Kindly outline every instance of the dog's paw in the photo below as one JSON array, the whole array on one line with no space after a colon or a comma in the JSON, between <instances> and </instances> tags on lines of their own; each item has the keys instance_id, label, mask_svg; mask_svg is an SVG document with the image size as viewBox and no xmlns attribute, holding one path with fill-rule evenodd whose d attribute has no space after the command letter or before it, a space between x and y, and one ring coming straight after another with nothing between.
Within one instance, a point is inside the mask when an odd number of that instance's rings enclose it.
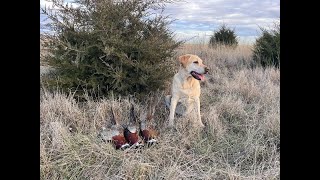
<instances>
[{"instance_id":1,"label":"dog's paw","mask_svg":"<svg viewBox=\"0 0 320 180\"><path fill-rule=\"evenodd\" d=\"M205 128L205 125L202 123L196 123L192 125L196 128Z\"/></svg>"},{"instance_id":2,"label":"dog's paw","mask_svg":"<svg viewBox=\"0 0 320 180\"><path fill-rule=\"evenodd\" d=\"M177 131L176 127L172 126L168 126L167 128L169 132L174 133L172 132L177 132Z\"/></svg>"},{"instance_id":3,"label":"dog's paw","mask_svg":"<svg viewBox=\"0 0 320 180\"><path fill-rule=\"evenodd\" d=\"M169 123L167 127L169 128L173 128L174 126L174 124L173 123Z\"/></svg>"}]
</instances>

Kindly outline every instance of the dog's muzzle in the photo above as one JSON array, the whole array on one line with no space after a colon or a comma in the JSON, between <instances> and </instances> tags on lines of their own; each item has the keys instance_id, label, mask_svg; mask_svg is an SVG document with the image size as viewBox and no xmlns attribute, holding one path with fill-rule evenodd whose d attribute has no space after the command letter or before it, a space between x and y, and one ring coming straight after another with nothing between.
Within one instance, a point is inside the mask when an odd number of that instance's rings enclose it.
<instances>
[{"instance_id":1,"label":"dog's muzzle","mask_svg":"<svg viewBox=\"0 0 320 180\"><path fill-rule=\"evenodd\" d=\"M191 73L190 73L195 79L203 81L201 80L204 80L204 75L196 72L195 71L191 71Z\"/></svg>"},{"instance_id":2,"label":"dog's muzzle","mask_svg":"<svg viewBox=\"0 0 320 180\"><path fill-rule=\"evenodd\" d=\"M198 80L203 81L205 77L204 78L204 74L207 74L209 70L209 68L207 67L204 68L204 73L202 74L198 73L195 71L191 71L191 73L190 73L194 78Z\"/></svg>"}]
</instances>

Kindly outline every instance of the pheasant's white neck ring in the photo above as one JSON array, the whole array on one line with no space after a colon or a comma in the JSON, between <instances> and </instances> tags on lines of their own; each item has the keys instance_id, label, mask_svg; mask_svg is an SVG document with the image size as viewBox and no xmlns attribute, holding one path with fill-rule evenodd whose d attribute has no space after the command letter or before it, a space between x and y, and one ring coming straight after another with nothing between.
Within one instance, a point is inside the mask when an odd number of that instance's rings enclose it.
<instances>
[{"instance_id":1,"label":"pheasant's white neck ring","mask_svg":"<svg viewBox=\"0 0 320 180\"><path fill-rule=\"evenodd\" d=\"M136 133L136 127L134 126L129 126L128 129L131 133Z\"/></svg>"}]
</instances>

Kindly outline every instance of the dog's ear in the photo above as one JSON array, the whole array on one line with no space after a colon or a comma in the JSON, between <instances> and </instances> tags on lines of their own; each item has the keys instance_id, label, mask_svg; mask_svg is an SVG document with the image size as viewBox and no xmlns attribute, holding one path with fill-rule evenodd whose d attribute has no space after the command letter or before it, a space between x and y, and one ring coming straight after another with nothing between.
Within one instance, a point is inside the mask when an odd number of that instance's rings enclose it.
<instances>
[{"instance_id":1,"label":"dog's ear","mask_svg":"<svg viewBox=\"0 0 320 180\"><path fill-rule=\"evenodd\" d=\"M179 56L179 60L180 62L183 66L185 68L189 58L192 56L190 55L181 55L183 56Z\"/></svg>"}]
</instances>

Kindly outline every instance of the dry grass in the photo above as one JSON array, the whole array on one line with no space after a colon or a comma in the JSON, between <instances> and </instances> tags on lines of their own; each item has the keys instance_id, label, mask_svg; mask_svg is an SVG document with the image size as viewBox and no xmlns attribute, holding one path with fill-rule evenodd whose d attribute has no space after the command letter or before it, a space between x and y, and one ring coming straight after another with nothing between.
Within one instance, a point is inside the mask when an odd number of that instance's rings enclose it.
<instances>
[{"instance_id":1,"label":"dry grass","mask_svg":"<svg viewBox=\"0 0 320 180\"><path fill-rule=\"evenodd\" d=\"M278 69L269 68L264 70L259 68L249 69L252 63L250 46L241 46L235 49L222 48L212 49L200 45L191 47L187 45L178 51L177 55L188 53L199 55L211 69L211 74L207 76L207 82L202 84L201 112L206 128L202 130L193 129L189 122L194 117L177 117L176 122L177 131L170 131L165 128L166 120L169 114L162 101L157 106L156 117L158 121L158 128L161 133L159 139L160 143L152 147L141 149L116 150L109 144L103 143L97 139L97 134L109 118L108 113L112 103L115 107L115 111L120 112L121 119L124 124L129 114L130 100L126 97L116 99L108 97L100 101L94 101L88 98L88 102L79 104L72 97L72 93L65 95L58 92L49 92L43 88L40 103L40 165L41 179L280 179L280 92L280 73ZM135 103L137 111L144 109L141 104ZM78 130L74 132L67 131L71 125Z\"/></svg>"}]
</instances>

